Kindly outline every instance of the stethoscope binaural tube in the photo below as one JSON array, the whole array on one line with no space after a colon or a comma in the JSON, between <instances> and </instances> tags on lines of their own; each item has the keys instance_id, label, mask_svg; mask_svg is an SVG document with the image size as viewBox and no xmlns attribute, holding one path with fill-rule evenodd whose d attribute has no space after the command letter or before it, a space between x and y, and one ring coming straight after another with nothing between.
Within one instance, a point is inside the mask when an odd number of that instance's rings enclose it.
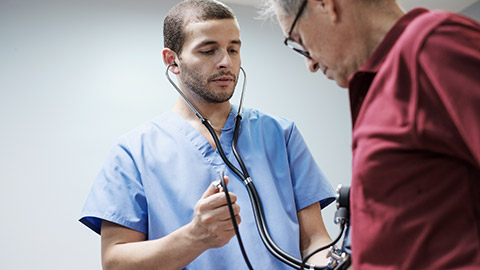
<instances>
[{"instance_id":1,"label":"stethoscope binaural tube","mask_svg":"<svg viewBox=\"0 0 480 270\"><path fill-rule=\"evenodd\" d=\"M266 223L263 209L260 198L253 182L249 175L248 171L236 147L239 134L239 128L241 120L241 113L246 83L246 73L241 66L240 69L244 75L244 79L238 112L235 121L234 134L232 144L232 148L234 155L240 166L242 171L237 168L229 161L224 152L217 135L207 119L203 117L170 77L168 72L170 67L175 64L168 64L166 71L166 76L169 81L200 120L207 129L211 135L222 159L225 163L244 183L248 192L250 199L256 223L259 234L264 244L271 254L284 263L296 269L304 269L304 265L308 269L322 270L331 269L327 266L323 267L304 262L289 254L276 245L269 233ZM244 251L243 245L237 233L239 240L239 244L249 269L253 269ZM335 241L321 248L322 250L334 245L337 241ZM235 218L232 216L232 222L236 223ZM229 196L227 191L225 195Z\"/></svg>"},{"instance_id":2,"label":"stethoscope binaural tube","mask_svg":"<svg viewBox=\"0 0 480 270\"><path fill-rule=\"evenodd\" d=\"M202 122L202 123L206 120L198 111L195 107L188 99L186 96L170 77L169 75L169 71L170 67L175 65L177 64L171 63L167 66L165 74L167 78L172 85L176 90L191 109L195 114ZM239 68L242 72L244 76L244 78L241 95L238 112L237 113L237 117L241 114L246 84L246 73L242 67Z\"/></svg>"}]
</instances>

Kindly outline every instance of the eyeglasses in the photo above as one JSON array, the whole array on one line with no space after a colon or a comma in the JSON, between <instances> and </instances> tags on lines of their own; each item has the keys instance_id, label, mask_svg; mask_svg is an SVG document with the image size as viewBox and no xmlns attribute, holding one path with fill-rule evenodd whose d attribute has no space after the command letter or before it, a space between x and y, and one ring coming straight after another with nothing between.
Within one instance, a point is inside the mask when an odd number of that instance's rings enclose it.
<instances>
[{"instance_id":1,"label":"eyeglasses","mask_svg":"<svg viewBox=\"0 0 480 270\"><path fill-rule=\"evenodd\" d=\"M291 33L292 33L296 23L301 15L306 6L308 0L304 0L294 20L286 38L285 37L284 43L285 45L301 55L310 59L311 59L309 52L304 49L302 45L301 45L291 37Z\"/></svg>"}]
</instances>

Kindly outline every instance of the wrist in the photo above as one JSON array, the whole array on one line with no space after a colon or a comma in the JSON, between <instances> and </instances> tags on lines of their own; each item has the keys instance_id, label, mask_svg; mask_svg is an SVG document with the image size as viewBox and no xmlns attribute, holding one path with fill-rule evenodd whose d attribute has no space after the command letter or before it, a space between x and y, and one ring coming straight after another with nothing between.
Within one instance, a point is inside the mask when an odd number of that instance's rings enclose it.
<instances>
[{"instance_id":1,"label":"wrist","mask_svg":"<svg viewBox=\"0 0 480 270\"><path fill-rule=\"evenodd\" d=\"M179 234L181 235L186 246L190 247L191 249L196 251L200 253L202 253L208 249L210 248L204 238L199 234L198 229L192 222L191 222L180 228L181 233Z\"/></svg>"}]
</instances>

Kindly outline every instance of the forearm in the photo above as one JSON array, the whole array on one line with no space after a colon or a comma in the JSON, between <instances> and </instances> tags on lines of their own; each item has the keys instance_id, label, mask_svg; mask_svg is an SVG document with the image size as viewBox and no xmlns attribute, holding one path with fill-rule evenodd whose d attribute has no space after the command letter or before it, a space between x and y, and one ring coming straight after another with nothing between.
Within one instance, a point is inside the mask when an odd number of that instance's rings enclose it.
<instances>
[{"instance_id":1,"label":"forearm","mask_svg":"<svg viewBox=\"0 0 480 270\"><path fill-rule=\"evenodd\" d=\"M159 239L153 240L146 240L146 235L142 233L108 221L103 221L101 230L102 242L102 260L103 268L107 270L142 269L181 269L197 258L201 254L208 249L221 247L228 243L235 234L224 194L211 184L194 207L194 217L190 223ZM241 221L239 214L240 208L236 203L236 194L230 193L233 208L237 223ZM228 184L228 177L224 178Z\"/></svg>"},{"instance_id":2,"label":"forearm","mask_svg":"<svg viewBox=\"0 0 480 270\"><path fill-rule=\"evenodd\" d=\"M191 237L189 231L189 224L162 238L154 240L129 242L125 243L114 243L106 245L102 245L102 260L103 268L107 270L142 269L182 269L196 258L207 249L207 246Z\"/></svg>"},{"instance_id":3,"label":"forearm","mask_svg":"<svg viewBox=\"0 0 480 270\"><path fill-rule=\"evenodd\" d=\"M316 239L311 239L301 251L302 255L302 258L304 258L312 252L323 246L324 246L331 242L331 239L328 237L320 237ZM312 264L324 266L324 265L328 264L328 260L326 256L328 252L328 248L324 250L321 250L323 251L317 253L308 259L308 262Z\"/></svg>"},{"instance_id":4,"label":"forearm","mask_svg":"<svg viewBox=\"0 0 480 270\"><path fill-rule=\"evenodd\" d=\"M330 243L331 239L324 225L319 203L315 203L297 212L298 216L300 228L300 250L303 258L319 248ZM325 265L329 262L325 255L328 253L328 249L327 249L312 256L307 262L317 265Z\"/></svg>"}]
</instances>

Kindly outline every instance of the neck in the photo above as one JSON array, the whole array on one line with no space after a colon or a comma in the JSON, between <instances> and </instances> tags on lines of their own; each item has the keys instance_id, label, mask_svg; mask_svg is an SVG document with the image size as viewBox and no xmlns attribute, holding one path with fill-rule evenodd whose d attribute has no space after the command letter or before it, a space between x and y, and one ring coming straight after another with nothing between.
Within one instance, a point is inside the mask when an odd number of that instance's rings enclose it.
<instances>
[{"instance_id":1,"label":"neck","mask_svg":"<svg viewBox=\"0 0 480 270\"><path fill-rule=\"evenodd\" d=\"M351 1L345 0L348 6L343 9L344 17L348 21L344 30L351 39L350 47L348 49L355 52L351 68L348 72L349 76L352 74L366 62L375 51L379 45L398 20L405 14L394 0L384 0L374 1L370 3L367 1Z\"/></svg>"},{"instance_id":2,"label":"neck","mask_svg":"<svg viewBox=\"0 0 480 270\"><path fill-rule=\"evenodd\" d=\"M203 117L207 119L215 130L218 132L222 129L226 121L231 110L231 105L228 101L221 103L193 102L195 101L189 100L193 105ZM173 109L173 110L189 122L195 126L201 122L193 111L183 99L180 95Z\"/></svg>"},{"instance_id":3,"label":"neck","mask_svg":"<svg viewBox=\"0 0 480 270\"><path fill-rule=\"evenodd\" d=\"M366 52L368 57L371 56L378 46L384 39L387 34L402 16L406 15L401 8L397 5L396 1L389 0L379 1L378 7L374 8L368 5L366 8L371 14L367 16L362 16L363 22L362 22L366 27L363 29L366 30L362 33L366 40L365 44L367 44Z\"/></svg>"}]
</instances>

